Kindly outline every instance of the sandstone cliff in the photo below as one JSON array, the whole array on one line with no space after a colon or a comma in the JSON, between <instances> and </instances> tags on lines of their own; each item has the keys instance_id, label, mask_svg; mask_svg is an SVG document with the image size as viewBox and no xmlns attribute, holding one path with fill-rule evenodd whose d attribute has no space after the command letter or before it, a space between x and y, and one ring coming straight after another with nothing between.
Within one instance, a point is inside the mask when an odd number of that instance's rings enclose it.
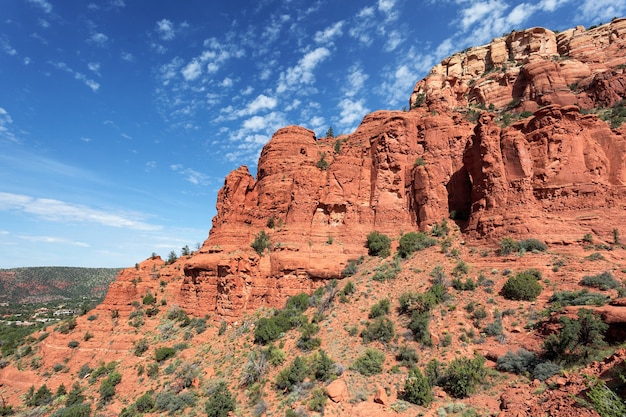
<instances>
[{"instance_id":1,"label":"sandstone cliff","mask_svg":"<svg viewBox=\"0 0 626 417\"><path fill-rule=\"evenodd\" d=\"M374 229L396 238L411 230L425 230L445 218L453 218L466 236L496 238L508 235L537 236L550 243L572 244L590 231L608 241L614 228L624 225L625 145L624 128L615 129L591 112L617 104L626 94L626 19L618 19L588 32L580 27L557 34L541 27L513 33L486 45L448 57L415 86L410 111L380 111L367 115L354 133L334 138L316 138L313 131L293 125L279 130L262 150L255 178L244 165L228 175L218 196L217 211L209 237L197 253L159 272L181 280L169 288L180 306L194 315L212 314L233 321L246 311L282 305L288 296L319 287L324 280L339 277L348 260L366 254L366 235ZM105 300L105 306L129 305L138 294L130 279L137 271L123 272ZM259 255L249 245L262 230L269 234L272 249Z\"/></svg>"}]
</instances>

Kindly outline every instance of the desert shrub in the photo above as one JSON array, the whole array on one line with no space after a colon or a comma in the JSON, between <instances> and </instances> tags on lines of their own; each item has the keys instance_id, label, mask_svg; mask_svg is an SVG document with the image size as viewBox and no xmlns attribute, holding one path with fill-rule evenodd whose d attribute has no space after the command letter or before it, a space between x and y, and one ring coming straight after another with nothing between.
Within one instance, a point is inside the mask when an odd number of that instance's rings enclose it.
<instances>
[{"instance_id":1,"label":"desert shrub","mask_svg":"<svg viewBox=\"0 0 626 417\"><path fill-rule=\"evenodd\" d=\"M155 402L154 398L152 394L148 392L144 394L137 399L135 403L135 407L139 412L144 413L151 412L155 407Z\"/></svg>"},{"instance_id":2,"label":"desert shrub","mask_svg":"<svg viewBox=\"0 0 626 417\"><path fill-rule=\"evenodd\" d=\"M286 310L292 309L298 312L303 312L307 310L309 306L309 295L305 293L300 293L300 294L290 297L287 301L285 308Z\"/></svg>"},{"instance_id":3,"label":"desert shrub","mask_svg":"<svg viewBox=\"0 0 626 417\"><path fill-rule=\"evenodd\" d=\"M401 364L410 368L416 366L419 359L417 351L413 348L405 345L401 346L396 354L396 360L400 362Z\"/></svg>"},{"instance_id":4,"label":"desert shrub","mask_svg":"<svg viewBox=\"0 0 626 417\"><path fill-rule=\"evenodd\" d=\"M605 271L603 273L591 276L584 276L580 282L580 285L596 288L603 290L613 289L619 287L620 283L615 279L610 271Z\"/></svg>"},{"instance_id":5,"label":"desert shrub","mask_svg":"<svg viewBox=\"0 0 626 417\"><path fill-rule=\"evenodd\" d=\"M368 254L371 256L375 256L386 257L390 255L391 241L389 237L376 231L373 231L368 234L367 239L366 245L368 249Z\"/></svg>"},{"instance_id":6,"label":"desert shrub","mask_svg":"<svg viewBox=\"0 0 626 417\"><path fill-rule=\"evenodd\" d=\"M414 311L411 316L410 322L407 327L411 330L415 341L427 346L432 346L432 341L429 329L430 319L430 313L426 312Z\"/></svg>"},{"instance_id":7,"label":"desert shrub","mask_svg":"<svg viewBox=\"0 0 626 417\"><path fill-rule=\"evenodd\" d=\"M537 239L531 238L527 239L519 241L519 249L528 252L536 251L539 252L545 252L547 249L547 245Z\"/></svg>"},{"instance_id":8,"label":"desert shrub","mask_svg":"<svg viewBox=\"0 0 626 417\"><path fill-rule=\"evenodd\" d=\"M437 244L437 240L429 236L423 232L410 232L405 234L400 238L398 250L398 255L404 258L410 256L413 252L422 250L434 245Z\"/></svg>"},{"instance_id":9,"label":"desert shrub","mask_svg":"<svg viewBox=\"0 0 626 417\"><path fill-rule=\"evenodd\" d=\"M249 386L261 380L268 368L268 363L266 355L264 352L253 351L248 356L248 361L244 366L241 373L240 382L240 386Z\"/></svg>"},{"instance_id":10,"label":"desert shrub","mask_svg":"<svg viewBox=\"0 0 626 417\"><path fill-rule=\"evenodd\" d=\"M163 391L155 394L155 409L161 411L169 411L170 415L174 415L178 411L183 411L186 407L195 405L195 395L192 391L183 392L178 395L171 391Z\"/></svg>"},{"instance_id":11,"label":"desert shrub","mask_svg":"<svg viewBox=\"0 0 626 417\"><path fill-rule=\"evenodd\" d=\"M353 364L352 367L354 369L364 376L370 376L382 373L382 368L385 358L384 353L378 350L369 348L364 351L365 352L358 357Z\"/></svg>"},{"instance_id":12,"label":"desert shrub","mask_svg":"<svg viewBox=\"0 0 626 417\"><path fill-rule=\"evenodd\" d=\"M205 410L208 416L209 417L227 417L228 413L235 410L236 403L234 398L225 382L220 382L212 391L209 396L205 405Z\"/></svg>"},{"instance_id":13,"label":"desert shrub","mask_svg":"<svg viewBox=\"0 0 626 417\"><path fill-rule=\"evenodd\" d=\"M564 291L556 292L550 297L549 302L560 306L568 306L589 305L600 306L605 305L609 298L609 296L599 293L592 293L585 289L578 291Z\"/></svg>"},{"instance_id":14,"label":"desert shrub","mask_svg":"<svg viewBox=\"0 0 626 417\"><path fill-rule=\"evenodd\" d=\"M29 390L25 396L25 404L31 407L36 406L40 406L48 404L52 402L53 398L52 393L45 383L36 391L34 390L34 386L31 386Z\"/></svg>"},{"instance_id":15,"label":"desert shrub","mask_svg":"<svg viewBox=\"0 0 626 417\"><path fill-rule=\"evenodd\" d=\"M71 340L73 341L68 342L68 347L69 347L73 349L78 347L79 346L79 342L75 340Z\"/></svg>"},{"instance_id":16,"label":"desert shrub","mask_svg":"<svg viewBox=\"0 0 626 417\"><path fill-rule=\"evenodd\" d=\"M467 277L464 281L459 278L454 278L451 283L452 287L457 290L462 291L472 291L476 288L477 284L476 283L471 277Z\"/></svg>"},{"instance_id":17,"label":"desert shrub","mask_svg":"<svg viewBox=\"0 0 626 417\"><path fill-rule=\"evenodd\" d=\"M134 354L139 357L143 355L149 348L149 344L147 340L143 338L134 343Z\"/></svg>"},{"instance_id":18,"label":"desert shrub","mask_svg":"<svg viewBox=\"0 0 626 417\"><path fill-rule=\"evenodd\" d=\"M521 347L516 353L509 351L504 355L498 358L496 365L496 369L500 371L522 374L530 371L534 367L538 360L536 354Z\"/></svg>"},{"instance_id":19,"label":"desert shrub","mask_svg":"<svg viewBox=\"0 0 626 417\"><path fill-rule=\"evenodd\" d=\"M276 320L272 317L273 318L262 318L257 322L254 333L254 342L258 344L265 344L269 343L278 339L283 332L283 330L278 324Z\"/></svg>"},{"instance_id":20,"label":"desert shrub","mask_svg":"<svg viewBox=\"0 0 626 417\"><path fill-rule=\"evenodd\" d=\"M66 334L70 333L76 326L77 325L76 318L72 317L61 322L56 329L59 333Z\"/></svg>"},{"instance_id":21,"label":"desert shrub","mask_svg":"<svg viewBox=\"0 0 626 417\"><path fill-rule=\"evenodd\" d=\"M513 239L509 237L507 237L502 239L499 243L499 254L503 256L503 255L507 255L513 253L518 252L520 247L519 248L519 243Z\"/></svg>"},{"instance_id":22,"label":"desert shrub","mask_svg":"<svg viewBox=\"0 0 626 417\"><path fill-rule=\"evenodd\" d=\"M626 415L626 403L601 380L597 379L588 382L588 386L589 390L586 393L586 400L582 400L588 407L594 409L602 417L622 417Z\"/></svg>"},{"instance_id":23,"label":"desert shrub","mask_svg":"<svg viewBox=\"0 0 626 417\"><path fill-rule=\"evenodd\" d=\"M155 305L157 300L156 299L149 291L144 297L143 296L142 303L145 305Z\"/></svg>"},{"instance_id":24,"label":"desert shrub","mask_svg":"<svg viewBox=\"0 0 626 417\"><path fill-rule=\"evenodd\" d=\"M484 366L485 358L476 354L473 359L463 357L459 357L453 360L447 367L442 383L442 388L450 395L457 398L463 398L467 397L475 392L479 384L485 379L486 373Z\"/></svg>"},{"instance_id":25,"label":"desert shrub","mask_svg":"<svg viewBox=\"0 0 626 417\"><path fill-rule=\"evenodd\" d=\"M558 334L551 334L544 340L544 347L549 357L563 357L567 356L574 358L581 356L587 356L592 350L605 345L604 334L609 326L602 321L599 315L590 310L584 309L579 309L576 320L566 317L561 317L559 320L562 327Z\"/></svg>"},{"instance_id":26,"label":"desert shrub","mask_svg":"<svg viewBox=\"0 0 626 417\"><path fill-rule=\"evenodd\" d=\"M312 390L311 394L311 398L307 404L308 409L312 411L323 412L324 406L326 404L328 397L326 392L324 388L320 387L317 387Z\"/></svg>"},{"instance_id":27,"label":"desert shrub","mask_svg":"<svg viewBox=\"0 0 626 417\"><path fill-rule=\"evenodd\" d=\"M355 275L358 271L358 269L359 265L363 262L364 258L360 257L361 258L348 260L348 262L346 266L342 272L342 277L347 277Z\"/></svg>"},{"instance_id":28,"label":"desert shrub","mask_svg":"<svg viewBox=\"0 0 626 417\"><path fill-rule=\"evenodd\" d=\"M434 224L431 228L430 233L432 236L439 237L443 237L447 235L450 231L450 229L448 225L447 219L442 219L441 224Z\"/></svg>"},{"instance_id":29,"label":"desert shrub","mask_svg":"<svg viewBox=\"0 0 626 417\"><path fill-rule=\"evenodd\" d=\"M404 399L407 401L420 406L428 407L434 399L431 387L427 379L417 367L415 367L410 370L404 386Z\"/></svg>"},{"instance_id":30,"label":"desert shrub","mask_svg":"<svg viewBox=\"0 0 626 417\"><path fill-rule=\"evenodd\" d=\"M489 324L485 327L484 332L489 336L498 336L503 334L503 330L502 321L500 320L495 320L495 321Z\"/></svg>"},{"instance_id":31,"label":"desert shrub","mask_svg":"<svg viewBox=\"0 0 626 417\"><path fill-rule=\"evenodd\" d=\"M50 417L89 417L91 414L91 408L89 404L77 404L72 406L68 407L61 408L54 412ZM0 413L1 416L5 414Z\"/></svg>"},{"instance_id":32,"label":"desert shrub","mask_svg":"<svg viewBox=\"0 0 626 417\"><path fill-rule=\"evenodd\" d=\"M383 282L392 280L396 278L398 274L401 270L401 267L399 258L395 258L392 262L385 263L374 268L374 274L371 278L375 281Z\"/></svg>"},{"instance_id":33,"label":"desert shrub","mask_svg":"<svg viewBox=\"0 0 626 417\"><path fill-rule=\"evenodd\" d=\"M531 373L534 378L539 380L543 382L552 376L560 372L562 368L560 364L550 361L544 361L546 362L541 362L537 364L532 368Z\"/></svg>"},{"instance_id":34,"label":"desert shrub","mask_svg":"<svg viewBox=\"0 0 626 417\"><path fill-rule=\"evenodd\" d=\"M267 359L270 364L274 366L278 366L284 363L286 358L286 355L284 351L270 343L267 348L263 350L263 353Z\"/></svg>"},{"instance_id":35,"label":"desert shrub","mask_svg":"<svg viewBox=\"0 0 626 417\"><path fill-rule=\"evenodd\" d=\"M310 370L315 379L319 381L326 381L330 379L335 375L334 368L334 362L322 348L313 357L311 363L311 368Z\"/></svg>"},{"instance_id":36,"label":"desert shrub","mask_svg":"<svg viewBox=\"0 0 626 417\"><path fill-rule=\"evenodd\" d=\"M251 246L261 257L266 249L271 249L271 243L269 235L263 230L256 235L255 238L251 244Z\"/></svg>"},{"instance_id":37,"label":"desert shrub","mask_svg":"<svg viewBox=\"0 0 626 417\"><path fill-rule=\"evenodd\" d=\"M512 277L507 280L502 289L501 294L506 298L512 300L534 301L541 292L542 288L538 281L541 277L541 272L534 270L526 270L528 271L521 272Z\"/></svg>"},{"instance_id":38,"label":"desert shrub","mask_svg":"<svg viewBox=\"0 0 626 417\"><path fill-rule=\"evenodd\" d=\"M318 348L321 344L321 339L312 337L319 332L319 326L314 323L307 323L300 327L301 335L295 345L302 350L306 351L310 351Z\"/></svg>"},{"instance_id":39,"label":"desert shrub","mask_svg":"<svg viewBox=\"0 0 626 417\"><path fill-rule=\"evenodd\" d=\"M367 323L365 329L361 332L361 336L364 342L368 343L375 340L379 341L383 343L387 343L391 341L395 335L394 326L393 322L389 318L385 317L378 317L372 322Z\"/></svg>"},{"instance_id":40,"label":"desert shrub","mask_svg":"<svg viewBox=\"0 0 626 417\"><path fill-rule=\"evenodd\" d=\"M302 357L297 356L289 367L282 370L276 377L275 384L278 389L283 389L292 390L297 385L304 381L310 370L305 361Z\"/></svg>"},{"instance_id":41,"label":"desert shrub","mask_svg":"<svg viewBox=\"0 0 626 417\"><path fill-rule=\"evenodd\" d=\"M115 394L115 388L121 381L122 376L119 372L113 371L101 382L99 390L100 397L101 403L105 404L111 401L111 400Z\"/></svg>"},{"instance_id":42,"label":"desert shrub","mask_svg":"<svg viewBox=\"0 0 626 417\"><path fill-rule=\"evenodd\" d=\"M370 309L369 316L370 320L390 313L390 303L389 299L382 299L377 303L373 305Z\"/></svg>"},{"instance_id":43,"label":"desert shrub","mask_svg":"<svg viewBox=\"0 0 626 417\"><path fill-rule=\"evenodd\" d=\"M340 302L345 303L348 301L348 297L355 293L356 292L356 288L355 284L351 281L347 281L343 288L339 293L339 298Z\"/></svg>"},{"instance_id":44,"label":"desert shrub","mask_svg":"<svg viewBox=\"0 0 626 417\"><path fill-rule=\"evenodd\" d=\"M155 354L155 360L158 362L162 362L176 355L176 351L174 348L170 347L160 347L156 349Z\"/></svg>"},{"instance_id":45,"label":"desert shrub","mask_svg":"<svg viewBox=\"0 0 626 417\"><path fill-rule=\"evenodd\" d=\"M421 313L428 312L438 304L438 293L435 291L428 291L424 293L415 293L410 291L402 294L399 298L399 314L411 314L415 312Z\"/></svg>"},{"instance_id":46,"label":"desert shrub","mask_svg":"<svg viewBox=\"0 0 626 417\"><path fill-rule=\"evenodd\" d=\"M452 273L455 277L459 278L462 276L467 274L469 270L469 268L468 264L461 260L457 264L453 270Z\"/></svg>"}]
</instances>

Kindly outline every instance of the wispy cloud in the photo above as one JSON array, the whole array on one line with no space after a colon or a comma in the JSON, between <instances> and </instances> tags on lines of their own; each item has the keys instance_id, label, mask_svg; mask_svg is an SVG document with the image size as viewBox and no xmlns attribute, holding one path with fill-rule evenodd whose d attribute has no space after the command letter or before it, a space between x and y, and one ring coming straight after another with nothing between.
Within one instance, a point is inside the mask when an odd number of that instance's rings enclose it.
<instances>
[{"instance_id":1,"label":"wispy cloud","mask_svg":"<svg viewBox=\"0 0 626 417\"><path fill-rule=\"evenodd\" d=\"M132 53L126 52L123 51L120 56L121 56L121 59L127 62L132 62L136 59L135 58Z\"/></svg>"},{"instance_id":2,"label":"wispy cloud","mask_svg":"<svg viewBox=\"0 0 626 417\"><path fill-rule=\"evenodd\" d=\"M584 0L579 8L579 13L581 17L589 20L594 23L605 23L614 17L623 16L626 14L626 2L622 1L606 0ZM556 0L552 1L556 3Z\"/></svg>"},{"instance_id":3,"label":"wispy cloud","mask_svg":"<svg viewBox=\"0 0 626 417\"><path fill-rule=\"evenodd\" d=\"M20 143L20 141L12 130L11 127L13 120L9 114L4 108L0 107L0 140L2 141L14 143Z\"/></svg>"},{"instance_id":4,"label":"wispy cloud","mask_svg":"<svg viewBox=\"0 0 626 417\"><path fill-rule=\"evenodd\" d=\"M344 21L339 21L323 30L319 31L315 33L314 38L315 42L323 44L327 44L337 37L342 36L343 32Z\"/></svg>"},{"instance_id":5,"label":"wispy cloud","mask_svg":"<svg viewBox=\"0 0 626 417\"><path fill-rule=\"evenodd\" d=\"M54 199L40 198L18 194L0 192L0 210L5 211L17 211L25 213L47 221L55 222L76 223L93 223L116 228L126 228L136 230L153 231L160 230L162 226L152 225L147 223L142 220L138 214L115 213L78 204L70 203Z\"/></svg>"},{"instance_id":6,"label":"wispy cloud","mask_svg":"<svg viewBox=\"0 0 626 417\"><path fill-rule=\"evenodd\" d=\"M42 236L18 235L17 234L17 238L31 242L40 243L48 243L56 245L66 245L80 247L90 247L90 245L84 242L74 241L62 237Z\"/></svg>"},{"instance_id":7,"label":"wispy cloud","mask_svg":"<svg viewBox=\"0 0 626 417\"><path fill-rule=\"evenodd\" d=\"M210 177L207 175L190 168L185 168L179 164L170 165L170 169L175 172L184 176L187 181L195 185L210 185Z\"/></svg>"},{"instance_id":8,"label":"wispy cloud","mask_svg":"<svg viewBox=\"0 0 626 417\"><path fill-rule=\"evenodd\" d=\"M13 56L17 55L17 50L11 46L11 45L9 41L6 37L7 36L2 35L1 37L0 35L0 51L4 52L5 54Z\"/></svg>"},{"instance_id":9,"label":"wispy cloud","mask_svg":"<svg viewBox=\"0 0 626 417\"><path fill-rule=\"evenodd\" d=\"M27 0L30 4L34 5L41 9L43 12L48 14L52 12L52 5L46 0Z\"/></svg>"},{"instance_id":10,"label":"wispy cloud","mask_svg":"<svg viewBox=\"0 0 626 417\"><path fill-rule=\"evenodd\" d=\"M60 70L68 73L74 76L74 78L81 81L90 88L93 92L97 92L100 86L100 84L94 80L88 78L87 76L80 72L76 71L69 67L66 63L62 62L50 62L51 65Z\"/></svg>"}]
</instances>

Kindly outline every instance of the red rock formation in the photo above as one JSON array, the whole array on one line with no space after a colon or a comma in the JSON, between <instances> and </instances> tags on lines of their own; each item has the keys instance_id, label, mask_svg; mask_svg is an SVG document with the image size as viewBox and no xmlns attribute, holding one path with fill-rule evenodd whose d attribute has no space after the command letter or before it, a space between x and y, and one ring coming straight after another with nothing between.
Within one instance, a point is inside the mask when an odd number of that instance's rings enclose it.
<instances>
[{"instance_id":1,"label":"red rock formation","mask_svg":"<svg viewBox=\"0 0 626 417\"><path fill-rule=\"evenodd\" d=\"M230 173L218 195L217 211L209 237L195 255L160 270L179 305L195 315L214 314L234 322L244 311L283 305L286 297L316 288L323 280L339 277L348 260L366 254L366 235L375 229L396 238L411 230L427 230L431 225L452 216L465 233L475 236L534 235L552 243L572 243L590 231L608 240L614 228L626 223L622 208L624 200L625 129L613 130L595 115L583 115L574 103L586 108L616 104L626 93L626 76L621 64L626 63L626 20L621 19L587 32L580 28L558 34L539 28L513 33L484 46L448 57L414 88L411 104L423 99L427 106L405 111L380 111L367 115L354 133L336 138L316 138L314 132L294 125L278 130L262 151L255 180L245 166ZM105 304L122 310L152 287L147 277L141 284L132 283L139 271L127 269L111 288ZM533 115L504 128L505 107L536 111ZM262 230L268 234L273 248L259 256L249 245ZM475 123L465 106L472 103L493 104L491 112L483 111ZM148 275L150 266L142 265L139 272Z\"/></svg>"}]
</instances>

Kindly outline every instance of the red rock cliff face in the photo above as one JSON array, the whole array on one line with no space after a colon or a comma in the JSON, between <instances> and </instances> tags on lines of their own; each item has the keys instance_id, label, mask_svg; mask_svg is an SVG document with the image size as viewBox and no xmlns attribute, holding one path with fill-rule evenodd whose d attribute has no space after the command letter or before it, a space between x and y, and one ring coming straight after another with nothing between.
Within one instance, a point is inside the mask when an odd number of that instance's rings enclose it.
<instances>
[{"instance_id":1,"label":"red rock cliff face","mask_svg":"<svg viewBox=\"0 0 626 417\"><path fill-rule=\"evenodd\" d=\"M451 216L468 237L498 238L508 235L539 238L552 243L572 243L590 231L609 240L613 230L626 223L624 189L626 182L624 128L614 129L593 114L583 115L580 109L610 106L624 98L626 81L622 63L626 63L626 20L616 20L592 31L578 28L558 34L539 28L513 33L488 45L451 56L433 69L430 75L416 84L409 111L380 111L367 115L354 133L336 138L316 138L314 132L294 125L278 130L261 152L256 179L244 166L230 173L218 195L217 212L208 238L197 253L162 270L168 278L166 290L172 293L177 303L190 313L235 320L246 311L283 305L288 296L314 289L328 279L339 277L348 260L366 254L366 235L375 229L396 238L409 231L425 229ZM126 305L145 288L130 282L137 272L128 270L111 289L105 304ZM249 246L261 230L269 234L273 248L260 256ZM504 128L505 111L534 110L534 114ZM475 120L468 109L477 104L492 105ZM140 270L153 266L141 264Z\"/></svg>"}]
</instances>

